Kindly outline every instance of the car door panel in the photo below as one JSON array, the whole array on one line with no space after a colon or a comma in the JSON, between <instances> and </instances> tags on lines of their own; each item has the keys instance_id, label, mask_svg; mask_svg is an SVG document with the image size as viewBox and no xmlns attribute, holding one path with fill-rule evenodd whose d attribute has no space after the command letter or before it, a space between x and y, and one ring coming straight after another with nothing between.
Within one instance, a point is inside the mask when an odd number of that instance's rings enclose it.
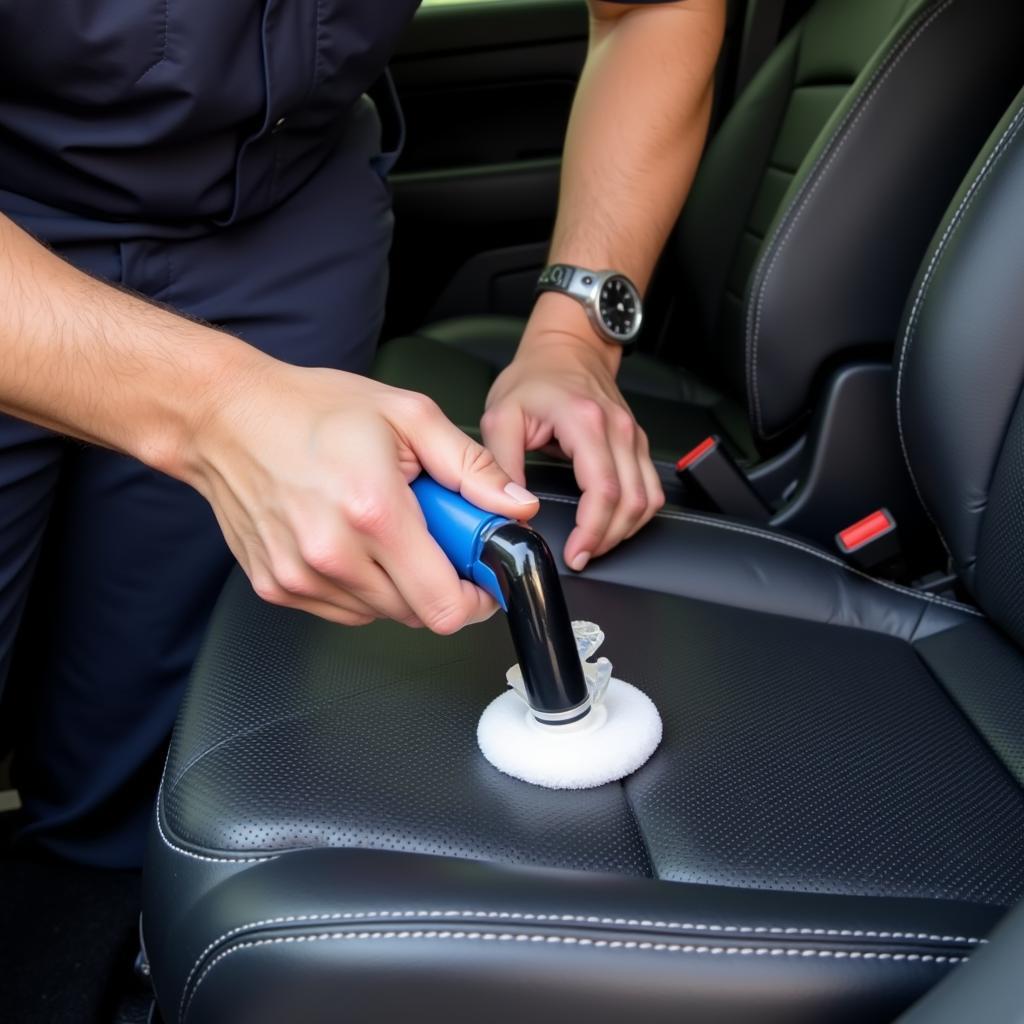
<instances>
[{"instance_id":1,"label":"car door panel","mask_svg":"<svg viewBox=\"0 0 1024 1024\"><path fill-rule=\"evenodd\" d=\"M428 319L463 313L522 313L528 309L535 274L543 263L557 203L561 148L578 76L586 55L588 16L585 0L466 0L456 4L428 3L421 8L393 62L392 73L405 118L406 140L403 155L392 177L396 215L396 234L392 257L392 283L385 337L409 330Z\"/></svg>"}]
</instances>

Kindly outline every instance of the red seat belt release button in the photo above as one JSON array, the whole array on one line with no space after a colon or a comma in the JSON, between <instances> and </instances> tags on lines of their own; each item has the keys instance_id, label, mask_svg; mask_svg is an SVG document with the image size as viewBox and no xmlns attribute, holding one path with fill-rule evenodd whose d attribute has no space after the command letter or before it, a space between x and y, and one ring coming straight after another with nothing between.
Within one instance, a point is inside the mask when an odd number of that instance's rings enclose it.
<instances>
[{"instance_id":1,"label":"red seat belt release button","mask_svg":"<svg viewBox=\"0 0 1024 1024\"><path fill-rule=\"evenodd\" d=\"M841 551L845 554L850 554L896 529L895 520L885 508L876 511L838 533L836 539Z\"/></svg>"},{"instance_id":2,"label":"red seat belt release button","mask_svg":"<svg viewBox=\"0 0 1024 1024\"><path fill-rule=\"evenodd\" d=\"M873 568L900 555L900 546L895 519L887 509L881 508L836 534L835 540L837 547L841 554L865 568Z\"/></svg>"},{"instance_id":3,"label":"red seat belt release button","mask_svg":"<svg viewBox=\"0 0 1024 1024\"><path fill-rule=\"evenodd\" d=\"M678 460L675 468L677 473L682 473L695 464L701 459L717 448L719 442L717 438L713 436L709 436L693 449Z\"/></svg>"},{"instance_id":4,"label":"red seat belt release button","mask_svg":"<svg viewBox=\"0 0 1024 1024\"><path fill-rule=\"evenodd\" d=\"M688 498L697 502L700 507L707 507L725 514L758 522L767 521L770 515L769 508L754 488L744 472L724 447L717 435L708 437L677 461L676 473L686 490Z\"/></svg>"}]
</instances>

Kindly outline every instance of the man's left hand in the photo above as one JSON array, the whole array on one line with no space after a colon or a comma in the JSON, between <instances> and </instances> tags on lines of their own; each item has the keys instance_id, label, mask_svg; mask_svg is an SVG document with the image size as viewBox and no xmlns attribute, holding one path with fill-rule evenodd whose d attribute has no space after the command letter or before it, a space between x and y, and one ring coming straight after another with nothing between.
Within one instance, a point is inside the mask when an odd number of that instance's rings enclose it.
<instances>
[{"instance_id":1,"label":"man's left hand","mask_svg":"<svg viewBox=\"0 0 1024 1024\"><path fill-rule=\"evenodd\" d=\"M664 504L664 493L649 453L648 441L615 383L615 369L619 356L610 346L594 338L551 329L535 333L528 329L516 356L491 387L481 425L484 442L509 476L525 485L525 452L553 446L572 461L576 480L582 492L576 526L567 541L563 554L568 567L580 572L592 558L604 554L643 527Z\"/></svg>"}]
</instances>

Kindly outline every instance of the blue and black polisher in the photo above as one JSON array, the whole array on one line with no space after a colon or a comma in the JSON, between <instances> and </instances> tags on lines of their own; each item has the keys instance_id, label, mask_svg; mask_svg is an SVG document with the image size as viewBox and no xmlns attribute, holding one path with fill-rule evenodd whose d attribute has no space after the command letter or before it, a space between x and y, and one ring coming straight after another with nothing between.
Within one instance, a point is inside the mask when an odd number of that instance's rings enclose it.
<instances>
[{"instance_id":1,"label":"blue and black polisher","mask_svg":"<svg viewBox=\"0 0 1024 1024\"><path fill-rule=\"evenodd\" d=\"M661 741L661 719L651 699L633 686L611 677L611 664L604 658L589 662L605 636L593 622L571 622L553 553L539 533L528 526L477 507L425 475L411 484L430 532L462 578L470 580L492 595L506 614L518 662L506 675L510 688L485 709L478 728L478 740L485 757L499 770L527 782L556 789L583 789L609 783L634 772L647 761Z\"/></svg>"}]
</instances>

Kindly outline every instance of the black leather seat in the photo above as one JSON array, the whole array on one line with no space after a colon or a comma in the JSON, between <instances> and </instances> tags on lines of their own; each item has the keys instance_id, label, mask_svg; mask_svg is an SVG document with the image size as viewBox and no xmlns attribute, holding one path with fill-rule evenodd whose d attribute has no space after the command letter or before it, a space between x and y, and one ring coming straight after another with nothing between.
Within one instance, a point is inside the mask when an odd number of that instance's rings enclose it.
<instances>
[{"instance_id":1,"label":"black leather seat","mask_svg":"<svg viewBox=\"0 0 1024 1024\"><path fill-rule=\"evenodd\" d=\"M819 0L746 89L711 143L670 246L674 315L659 329L660 350L626 359L618 379L668 476L677 458L710 433L720 433L739 456L752 462L799 434L825 376L838 360L874 347L891 349L905 297L929 238L976 152L1023 82L1019 52L1024 10L1016 0ZM490 383L515 351L524 323L512 318L478 316L436 323L382 346L374 373L386 382L430 394L456 423L476 432Z\"/></svg>"},{"instance_id":2,"label":"black leather seat","mask_svg":"<svg viewBox=\"0 0 1024 1024\"><path fill-rule=\"evenodd\" d=\"M504 777L475 748L475 724L514 656L501 618L446 640L388 624L353 631L261 604L240 575L228 584L182 710L160 793L145 880L143 931L160 1006L167 1022L487 1021L887 1022L975 949L1024 889L1024 384L1024 143L1024 93L972 169L937 236L911 296L897 360L899 420L912 471L973 603L962 604L871 579L805 542L720 518L668 511L626 546L565 583L570 610L604 625L617 674L644 688L661 708L666 734L654 758L627 781L584 792L551 792ZM572 498L547 500L537 523L558 552L574 515Z\"/></svg>"}]
</instances>

